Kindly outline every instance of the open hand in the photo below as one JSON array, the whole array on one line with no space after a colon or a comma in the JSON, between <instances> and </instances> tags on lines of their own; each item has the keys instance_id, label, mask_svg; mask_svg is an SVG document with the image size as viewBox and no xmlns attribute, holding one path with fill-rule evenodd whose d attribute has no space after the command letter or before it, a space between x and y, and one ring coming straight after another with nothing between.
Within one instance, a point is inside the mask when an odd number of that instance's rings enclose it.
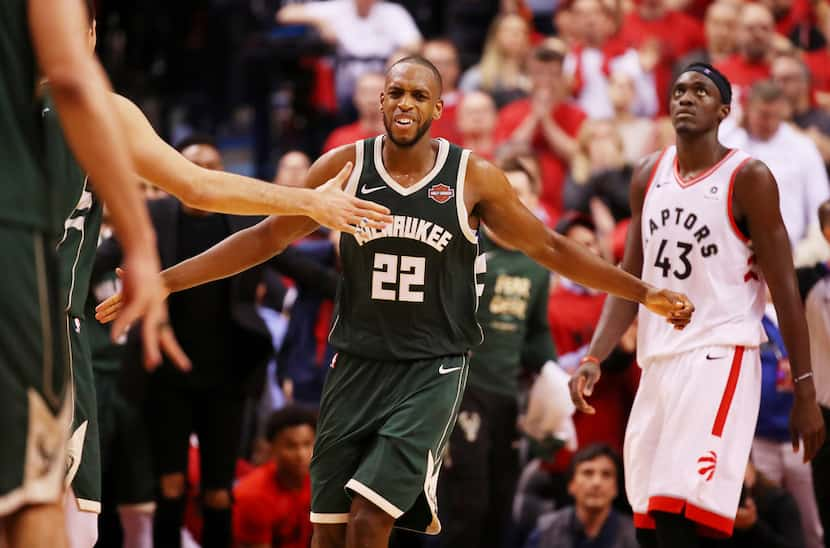
<instances>
[{"instance_id":1,"label":"open hand","mask_svg":"<svg viewBox=\"0 0 830 548\"><path fill-rule=\"evenodd\" d=\"M799 448L799 442L803 440L804 448L804 463L809 462L817 453L825 441L826 432L821 412L814 397L808 397L796 396L793 405L790 416L790 428L793 451L797 452Z\"/></svg>"},{"instance_id":2,"label":"open hand","mask_svg":"<svg viewBox=\"0 0 830 548\"><path fill-rule=\"evenodd\" d=\"M357 198L348 194L344 190L352 170L353 163L348 162L336 176L317 188L313 202L310 206L309 216L322 225L332 229L352 234L356 233L361 225L378 229L382 229L393 221L388 208L375 203Z\"/></svg>"},{"instance_id":3,"label":"open hand","mask_svg":"<svg viewBox=\"0 0 830 548\"><path fill-rule=\"evenodd\" d=\"M648 292L645 300L643 304L651 311L664 317L678 330L682 330L691 321L691 317L694 311L694 307L690 300L685 295L664 289L660 290L651 287Z\"/></svg>"},{"instance_id":4,"label":"open hand","mask_svg":"<svg viewBox=\"0 0 830 548\"><path fill-rule=\"evenodd\" d=\"M592 361L587 361L579 365L569 381L570 396L574 404L579 411L589 414L596 414L595 408L587 403L585 397L590 396L601 375L601 370L599 365Z\"/></svg>"},{"instance_id":5,"label":"open hand","mask_svg":"<svg viewBox=\"0 0 830 548\"><path fill-rule=\"evenodd\" d=\"M179 345L169 324L165 300L169 292L163 283L159 272L155 270L150 274L143 272L140 264L127 261L128 266L126 270L119 268L116 272L123 282L124 291L111 296L96 307L96 319L102 323L114 322L110 335L114 341L120 338L133 322L143 316L142 337L145 369L154 370L161 362L162 351L180 369L186 371L192 367L189 360ZM147 303L140 307L141 302Z\"/></svg>"}]
</instances>

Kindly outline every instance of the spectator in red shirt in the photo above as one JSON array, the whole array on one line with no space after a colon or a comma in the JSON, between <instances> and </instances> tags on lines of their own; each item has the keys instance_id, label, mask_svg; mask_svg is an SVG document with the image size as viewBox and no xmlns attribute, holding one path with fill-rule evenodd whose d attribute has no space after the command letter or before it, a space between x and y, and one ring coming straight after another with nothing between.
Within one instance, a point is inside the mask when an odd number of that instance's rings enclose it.
<instances>
[{"instance_id":1,"label":"spectator in red shirt","mask_svg":"<svg viewBox=\"0 0 830 548\"><path fill-rule=\"evenodd\" d=\"M494 132L498 115L494 101L489 95L483 92L476 91L464 95L458 107L458 121L459 139L458 144L471 150L478 155L492 160L495 146Z\"/></svg>"},{"instance_id":2,"label":"spectator in red shirt","mask_svg":"<svg viewBox=\"0 0 830 548\"><path fill-rule=\"evenodd\" d=\"M365 73L358 78L353 99L354 105L358 112L358 121L335 129L328 137L323 148L323 153L342 145L355 143L355 141L375 136L384 132L382 116L380 109L380 95L383 90L386 78L380 73Z\"/></svg>"},{"instance_id":3,"label":"spectator in red shirt","mask_svg":"<svg viewBox=\"0 0 830 548\"><path fill-rule=\"evenodd\" d=\"M496 129L496 143L513 140L530 144L540 163L543 183L542 201L555 216L561 213L563 180L570 162L577 151L576 136L586 116L582 110L567 101L569 94L568 85L563 75L563 54L543 44L534 50L528 65L532 88L530 97L515 101L501 109Z\"/></svg>"},{"instance_id":4,"label":"spectator in red shirt","mask_svg":"<svg viewBox=\"0 0 830 548\"><path fill-rule=\"evenodd\" d=\"M732 86L733 94L733 110L746 94L749 89L755 82L769 78L770 74L770 65L775 29L773 17L767 8L760 4L754 3L747 3L740 10L737 36L738 44L738 52L726 59L713 65L728 78Z\"/></svg>"},{"instance_id":5,"label":"spectator in red shirt","mask_svg":"<svg viewBox=\"0 0 830 548\"><path fill-rule=\"evenodd\" d=\"M810 70L812 77L812 84L817 103L824 108L830 107L830 40L827 40L827 45L823 48L805 53L805 61ZM821 20L819 27L825 38L830 37L830 10L826 9L822 12Z\"/></svg>"},{"instance_id":6,"label":"spectator in red shirt","mask_svg":"<svg viewBox=\"0 0 830 548\"><path fill-rule=\"evenodd\" d=\"M272 459L241 479L234 488L235 501L233 514L234 540L238 548L306 548L310 545L312 528L309 518L311 493L309 472L316 427L316 416L311 412L292 405L274 413L268 422L266 434L272 448Z\"/></svg>"},{"instance_id":7,"label":"spectator in red shirt","mask_svg":"<svg viewBox=\"0 0 830 548\"><path fill-rule=\"evenodd\" d=\"M457 122L457 112L463 96L458 87L458 82L461 72L458 50L452 42L446 39L427 40L422 49L422 56L434 64L441 76L443 87L441 97L443 101L443 109L440 119L433 120L431 134L436 137L442 137L458 145L460 138Z\"/></svg>"},{"instance_id":8,"label":"spectator in red shirt","mask_svg":"<svg viewBox=\"0 0 830 548\"><path fill-rule=\"evenodd\" d=\"M668 107L668 91L670 87L673 67L676 61L693 50L704 46L704 37L702 27L696 19L682 12L669 10L666 5L666 0L640 0L637 4L637 9L626 16L620 32L620 38L623 43L640 51L641 58L647 59L657 54L657 60L654 70L658 101L661 113L666 114ZM642 62L647 66L651 64L651 60Z\"/></svg>"}]
</instances>

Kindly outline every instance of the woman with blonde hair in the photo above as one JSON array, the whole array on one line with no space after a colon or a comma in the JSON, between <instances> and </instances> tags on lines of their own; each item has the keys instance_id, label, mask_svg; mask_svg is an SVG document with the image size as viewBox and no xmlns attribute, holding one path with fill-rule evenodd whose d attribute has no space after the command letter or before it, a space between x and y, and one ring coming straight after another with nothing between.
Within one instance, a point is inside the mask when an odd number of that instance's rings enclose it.
<instances>
[{"instance_id":1,"label":"woman with blonde hair","mask_svg":"<svg viewBox=\"0 0 830 548\"><path fill-rule=\"evenodd\" d=\"M528 22L518 14L503 14L495 18L488 32L481 61L466 71L462 78L459 86L462 91L483 91L492 95L498 107L524 95L528 92L530 83L526 73L526 60L530 47L531 28Z\"/></svg>"}]
</instances>

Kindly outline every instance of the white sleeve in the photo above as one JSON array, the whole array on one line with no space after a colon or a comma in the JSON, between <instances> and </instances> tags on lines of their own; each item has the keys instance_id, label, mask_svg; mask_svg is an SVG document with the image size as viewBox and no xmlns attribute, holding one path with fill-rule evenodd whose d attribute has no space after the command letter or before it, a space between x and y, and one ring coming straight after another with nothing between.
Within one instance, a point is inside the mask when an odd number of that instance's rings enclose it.
<instances>
[{"instance_id":1,"label":"white sleeve","mask_svg":"<svg viewBox=\"0 0 830 548\"><path fill-rule=\"evenodd\" d=\"M652 117L659 111L659 100L657 96L654 72L644 72L640 63L639 54L635 49L628 49L625 53L614 58L609 62L611 73L619 71L629 76L633 80L635 91L635 99L633 107L633 115L643 117Z\"/></svg>"},{"instance_id":2,"label":"white sleeve","mask_svg":"<svg viewBox=\"0 0 830 548\"><path fill-rule=\"evenodd\" d=\"M306 15L316 18L322 19L331 24L336 23L342 10L342 2L335 0L333 1L313 1L301 5Z\"/></svg>"},{"instance_id":3,"label":"white sleeve","mask_svg":"<svg viewBox=\"0 0 830 548\"><path fill-rule=\"evenodd\" d=\"M804 185L806 196L805 227L809 229L811 225L818 223L818 207L830 197L830 184L825 166L817 147L810 139L805 137L801 146L803 158Z\"/></svg>"},{"instance_id":4,"label":"white sleeve","mask_svg":"<svg viewBox=\"0 0 830 548\"><path fill-rule=\"evenodd\" d=\"M384 26L389 29L394 29L396 40L399 46L411 45L422 41L422 37L412 17L406 9L399 5L385 2L380 5L385 8L384 13Z\"/></svg>"}]
</instances>

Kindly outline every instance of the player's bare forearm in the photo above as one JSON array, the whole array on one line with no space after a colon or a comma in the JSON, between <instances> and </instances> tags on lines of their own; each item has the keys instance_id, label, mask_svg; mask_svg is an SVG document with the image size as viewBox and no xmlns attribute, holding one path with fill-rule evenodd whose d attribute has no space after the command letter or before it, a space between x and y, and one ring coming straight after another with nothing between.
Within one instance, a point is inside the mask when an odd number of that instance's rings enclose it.
<instances>
[{"instance_id":1,"label":"player's bare forearm","mask_svg":"<svg viewBox=\"0 0 830 548\"><path fill-rule=\"evenodd\" d=\"M790 242L780 214L777 185L766 167L759 163L749 163L736 178L733 197L735 214L743 216L747 222L752 240L752 246L759 267L769 288L779 321L782 337L786 346L794 378L811 371L808 330L793 264ZM797 393L802 392L810 399L814 398L814 384L808 381L795 384Z\"/></svg>"},{"instance_id":2,"label":"player's bare forearm","mask_svg":"<svg viewBox=\"0 0 830 548\"><path fill-rule=\"evenodd\" d=\"M318 225L309 219L302 217L270 217L253 226L234 234L200 254L163 271L162 275L165 285L170 292L177 292L202 284L232 276L264 262L283 251L291 242L304 236L316 229Z\"/></svg>"},{"instance_id":3,"label":"player's bare forearm","mask_svg":"<svg viewBox=\"0 0 830 548\"><path fill-rule=\"evenodd\" d=\"M61 124L74 155L93 181L97 192L108 207L115 227L124 248L131 250L143 249L155 251L154 239L149 217L137 184L124 140L108 99L109 82L100 66L88 50L87 35L79 30L86 28L86 17L81 2L54 2L47 0L30 0L29 7L31 31L40 66L49 83L49 88L61 119Z\"/></svg>"}]
</instances>

